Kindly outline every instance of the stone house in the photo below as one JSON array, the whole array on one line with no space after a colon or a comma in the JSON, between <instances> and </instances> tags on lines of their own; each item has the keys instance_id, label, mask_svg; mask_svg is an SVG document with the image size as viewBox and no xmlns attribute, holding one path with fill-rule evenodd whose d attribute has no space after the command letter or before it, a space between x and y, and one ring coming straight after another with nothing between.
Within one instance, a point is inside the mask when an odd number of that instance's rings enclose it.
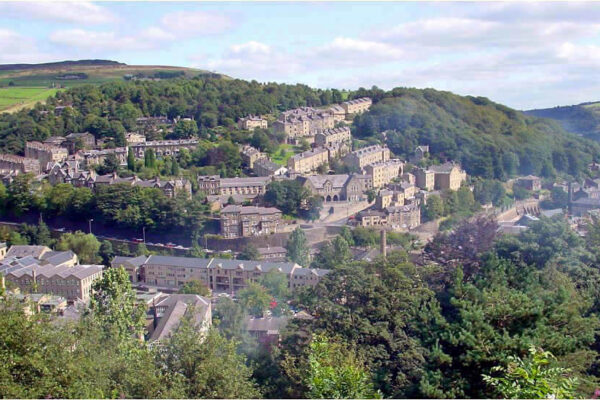
<instances>
[{"instance_id":1,"label":"stone house","mask_svg":"<svg viewBox=\"0 0 600 400\"><path fill-rule=\"evenodd\" d=\"M220 195L253 195L254 197L265 194L267 186L273 179L270 177L240 177L236 178L221 178L219 184Z\"/></svg>"},{"instance_id":2,"label":"stone house","mask_svg":"<svg viewBox=\"0 0 600 400\"><path fill-rule=\"evenodd\" d=\"M254 163L260 159L267 158L265 154L261 152L257 149L249 145L244 145L241 152L241 157L243 162L248 168L253 169L254 167Z\"/></svg>"},{"instance_id":3,"label":"stone house","mask_svg":"<svg viewBox=\"0 0 600 400\"><path fill-rule=\"evenodd\" d=\"M230 205L221 210L220 219L221 235L226 238L246 237L267 235L276 233L281 222L282 212L276 208L270 207L242 206Z\"/></svg>"},{"instance_id":4,"label":"stone house","mask_svg":"<svg viewBox=\"0 0 600 400\"><path fill-rule=\"evenodd\" d=\"M65 144L71 153L75 153L77 145L80 142L84 149L93 149L96 145L96 140L93 134L86 132L81 133L72 133L66 136L66 140Z\"/></svg>"},{"instance_id":5,"label":"stone house","mask_svg":"<svg viewBox=\"0 0 600 400\"><path fill-rule=\"evenodd\" d=\"M268 125L267 120L258 116L250 115L249 116L241 118L238 122L239 129L248 130L254 130L258 128L267 129Z\"/></svg>"},{"instance_id":6,"label":"stone house","mask_svg":"<svg viewBox=\"0 0 600 400\"><path fill-rule=\"evenodd\" d=\"M27 142L25 148L25 157L39 160L41 168L45 171L47 171L47 165L58 162L62 162L66 160L68 156L68 151L64 148L50 145L35 141L31 142Z\"/></svg>"},{"instance_id":7,"label":"stone house","mask_svg":"<svg viewBox=\"0 0 600 400\"><path fill-rule=\"evenodd\" d=\"M287 168L281 165L275 163L271 161L266 158L263 158L255 161L253 169L254 173L258 176L281 176L287 174Z\"/></svg>"},{"instance_id":8,"label":"stone house","mask_svg":"<svg viewBox=\"0 0 600 400\"><path fill-rule=\"evenodd\" d=\"M208 195L216 195L220 193L220 175L211 175L209 176L198 176L197 180L198 184L198 191L204 193Z\"/></svg>"},{"instance_id":9,"label":"stone house","mask_svg":"<svg viewBox=\"0 0 600 400\"><path fill-rule=\"evenodd\" d=\"M40 174L41 170L40 162L36 159L28 158L14 155L10 154L0 154L0 173L12 173L16 172L23 173L32 173L36 175Z\"/></svg>"},{"instance_id":10,"label":"stone house","mask_svg":"<svg viewBox=\"0 0 600 400\"><path fill-rule=\"evenodd\" d=\"M391 160L377 162L367 165L364 169L367 175L372 176L374 188L381 188L400 176L403 172L404 162L398 159L389 159Z\"/></svg>"},{"instance_id":11,"label":"stone house","mask_svg":"<svg viewBox=\"0 0 600 400\"><path fill-rule=\"evenodd\" d=\"M362 171L367 165L379 162L384 162L390 160L390 152L388 148L380 145L372 145L351 152L344 157L344 163L350 167L360 171Z\"/></svg>"},{"instance_id":12,"label":"stone house","mask_svg":"<svg viewBox=\"0 0 600 400\"><path fill-rule=\"evenodd\" d=\"M466 180L466 172L460 168L457 164L451 163L446 163L441 165L431 166L429 169L435 173L435 183L434 190L458 190L463 182Z\"/></svg>"},{"instance_id":13,"label":"stone house","mask_svg":"<svg viewBox=\"0 0 600 400\"><path fill-rule=\"evenodd\" d=\"M328 129L324 130L315 134L315 145L323 147L335 143L351 143L351 133L350 128L346 127L340 127L336 128Z\"/></svg>"},{"instance_id":14,"label":"stone house","mask_svg":"<svg viewBox=\"0 0 600 400\"><path fill-rule=\"evenodd\" d=\"M317 148L295 155L288 159L287 165L289 170L299 174L313 172L317 170L320 166L329 162L329 154L326 148Z\"/></svg>"},{"instance_id":15,"label":"stone house","mask_svg":"<svg viewBox=\"0 0 600 400\"><path fill-rule=\"evenodd\" d=\"M346 116L346 110L341 105L337 104L334 104L328 108L329 111L333 116L335 122L344 121Z\"/></svg>"},{"instance_id":16,"label":"stone house","mask_svg":"<svg viewBox=\"0 0 600 400\"><path fill-rule=\"evenodd\" d=\"M365 112L369 110L369 109L372 104L372 100L366 97L355 99L346 101L341 104L347 115L348 114L360 114Z\"/></svg>"},{"instance_id":17,"label":"stone house","mask_svg":"<svg viewBox=\"0 0 600 400\"><path fill-rule=\"evenodd\" d=\"M422 168L415 168L412 172L415 177L415 184L421 189L429 191L433 190L435 186L435 172Z\"/></svg>"}]
</instances>

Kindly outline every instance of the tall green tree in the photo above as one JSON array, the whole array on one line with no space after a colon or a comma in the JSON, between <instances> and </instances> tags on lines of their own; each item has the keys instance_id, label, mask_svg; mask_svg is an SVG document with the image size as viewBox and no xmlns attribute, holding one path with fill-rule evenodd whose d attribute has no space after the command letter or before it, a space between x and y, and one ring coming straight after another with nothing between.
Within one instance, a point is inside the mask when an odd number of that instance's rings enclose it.
<instances>
[{"instance_id":1,"label":"tall green tree","mask_svg":"<svg viewBox=\"0 0 600 400\"><path fill-rule=\"evenodd\" d=\"M356 359L353 354L338 343L332 342L322 335L312 340L308 358L309 369L307 375L307 385L309 389L306 397L318 399L326 398L331 399L364 398L381 398L380 394L375 391L368 372Z\"/></svg>"},{"instance_id":2,"label":"tall green tree","mask_svg":"<svg viewBox=\"0 0 600 400\"><path fill-rule=\"evenodd\" d=\"M127 168L131 171L135 171L135 159L134 155L133 150L130 146L128 149L127 162Z\"/></svg>"},{"instance_id":3,"label":"tall green tree","mask_svg":"<svg viewBox=\"0 0 600 400\"><path fill-rule=\"evenodd\" d=\"M105 331L107 335L114 335L122 340L123 343L130 343L128 339L141 337L143 333L145 311L143 305L139 304L136 300L135 294L131 286L129 276L123 267L117 268L110 268L104 271L102 278L94 282L93 286L93 292L90 303L91 316Z\"/></svg>"},{"instance_id":4,"label":"tall green tree","mask_svg":"<svg viewBox=\"0 0 600 400\"><path fill-rule=\"evenodd\" d=\"M86 234L80 231L76 231L75 233L67 233L62 235L57 245L57 250L71 250L78 255L81 262L87 264L100 262L99 252L101 244L100 243L93 234Z\"/></svg>"},{"instance_id":5,"label":"tall green tree","mask_svg":"<svg viewBox=\"0 0 600 400\"><path fill-rule=\"evenodd\" d=\"M182 388L179 396L187 398L258 398L261 394L251 379L252 369L245 364L245 357L237 352L236 343L224 338L214 330L204 333L194 322L189 315L183 318L175 333L168 339L160 353L159 361L161 368L167 379L169 389L176 387Z\"/></svg>"},{"instance_id":6,"label":"tall green tree","mask_svg":"<svg viewBox=\"0 0 600 400\"><path fill-rule=\"evenodd\" d=\"M302 266L307 266L309 263L309 255L308 242L305 234L303 230L297 227L290 235L288 240L286 244L287 256L288 260L296 263Z\"/></svg>"}]
</instances>

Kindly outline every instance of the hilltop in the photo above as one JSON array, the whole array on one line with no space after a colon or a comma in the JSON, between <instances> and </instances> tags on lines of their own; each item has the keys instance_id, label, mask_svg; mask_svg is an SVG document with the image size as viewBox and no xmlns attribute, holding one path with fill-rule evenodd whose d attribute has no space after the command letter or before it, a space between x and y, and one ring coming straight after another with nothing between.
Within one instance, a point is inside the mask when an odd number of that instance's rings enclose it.
<instances>
[{"instance_id":1,"label":"hilltop","mask_svg":"<svg viewBox=\"0 0 600 400\"><path fill-rule=\"evenodd\" d=\"M576 105L566 106L559 106L551 108L528 110L523 113L538 117L554 119L560 123L564 129L575 134L599 141L600 141L600 102L587 102Z\"/></svg>"},{"instance_id":2,"label":"hilltop","mask_svg":"<svg viewBox=\"0 0 600 400\"><path fill-rule=\"evenodd\" d=\"M96 59L92 60L79 60L73 61L71 60L55 62L46 63L28 64L0 64L0 71L22 70L43 69L69 67L96 66L103 65L107 66L122 65L127 65L125 64L110 60L105 60Z\"/></svg>"},{"instance_id":3,"label":"hilltop","mask_svg":"<svg viewBox=\"0 0 600 400\"><path fill-rule=\"evenodd\" d=\"M67 88L90 84L98 85L106 82L133 79L168 79L180 77L190 77L212 74L208 71L183 67L150 65L148 66L130 65L110 60L77 60L35 64L8 64L0 65L0 111L12 112L32 106L39 101L43 101L60 90Z\"/></svg>"}]
</instances>

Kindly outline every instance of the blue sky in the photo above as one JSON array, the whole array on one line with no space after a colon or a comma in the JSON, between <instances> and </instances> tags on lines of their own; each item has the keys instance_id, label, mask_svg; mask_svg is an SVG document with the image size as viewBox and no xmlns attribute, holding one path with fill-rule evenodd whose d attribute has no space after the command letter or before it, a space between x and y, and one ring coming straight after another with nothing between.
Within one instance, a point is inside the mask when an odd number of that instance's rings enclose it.
<instances>
[{"instance_id":1,"label":"blue sky","mask_svg":"<svg viewBox=\"0 0 600 400\"><path fill-rule=\"evenodd\" d=\"M238 78L295 83L299 82L319 87L355 88L376 85L385 89L402 86L448 90L461 94L481 95L519 109L565 105L600 99L600 3L484 2L453 3L301 2L218 2L0 2L0 63L34 62L94 58L111 59L131 64L174 65L200 68L225 73Z\"/></svg>"}]
</instances>

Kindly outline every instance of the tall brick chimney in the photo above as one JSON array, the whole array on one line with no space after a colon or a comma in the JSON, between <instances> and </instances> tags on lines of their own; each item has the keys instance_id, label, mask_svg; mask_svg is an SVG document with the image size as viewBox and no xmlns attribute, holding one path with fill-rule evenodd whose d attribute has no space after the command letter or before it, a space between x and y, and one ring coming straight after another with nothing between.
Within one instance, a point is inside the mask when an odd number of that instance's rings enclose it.
<instances>
[{"instance_id":1,"label":"tall brick chimney","mask_svg":"<svg viewBox=\"0 0 600 400\"><path fill-rule=\"evenodd\" d=\"M387 255L387 233L385 229L383 229L381 230L380 241L380 250L383 258L385 259Z\"/></svg>"}]
</instances>

